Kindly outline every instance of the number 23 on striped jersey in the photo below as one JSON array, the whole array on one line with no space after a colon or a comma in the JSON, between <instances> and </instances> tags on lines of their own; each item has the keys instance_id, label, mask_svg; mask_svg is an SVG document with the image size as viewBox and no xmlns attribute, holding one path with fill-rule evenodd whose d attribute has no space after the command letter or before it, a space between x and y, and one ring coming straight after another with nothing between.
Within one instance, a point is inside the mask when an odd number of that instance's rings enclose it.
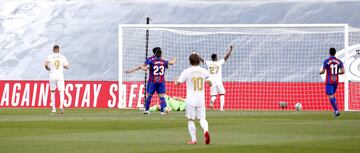
<instances>
[{"instance_id":1,"label":"number 23 on striped jersey","mask_svg":"<svg viewBox=\"0 0 360 153\"><path fill-rule=\"evenodd\" d=\"M153 76L154 75L163 75L164 74L164 70L165 70L164 66L154 66Z\"/></svg>"}]
</instances>

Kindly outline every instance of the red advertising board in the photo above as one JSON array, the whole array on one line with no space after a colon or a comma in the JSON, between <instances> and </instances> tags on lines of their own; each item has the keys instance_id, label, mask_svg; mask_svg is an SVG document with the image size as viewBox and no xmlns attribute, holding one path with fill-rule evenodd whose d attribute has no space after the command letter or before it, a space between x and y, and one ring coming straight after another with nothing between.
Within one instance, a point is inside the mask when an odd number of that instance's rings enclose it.
<instances>
[{"instance_id":1,"label":"red advertising board","mask_svg":"<svg viewBox=\"0 0 360 153\"><path fill-rule=\"evenodd\" d=\"M256 110L293 110L295 103L300 102L305 110L332 110L325 93L324 83L309 83L259 82L223 82L226 89L225 100L225 109ZM142 107L144 99L144 87L143 82L124 82L121 92L123 93L120 100L118 94L119 89L117 81L66 81L66 86L64 106L67 108L117 108L121 107L132 108ZM50 91L48 81L25 81L27 80L15 81L0 81L0 107L43 108L50 108ZM168 82L166 86L168 95L173 96L182 97L186 97L186 89L184 84L176 88L172 82ZM344 109L344 85L340 83L336 95L338 104L340 109ZM206 91L206 97L207 107L210 99L209 90L207 86ZM282 109L278 104L283 101L289 105ZM151 104L156 104L159 100L155 94ZM215 108L219 108L219 97L215 104ZM55 105L59 105L58 98ZM55 97L59 97L58 91Z\"/></svg>"}]
</instances>

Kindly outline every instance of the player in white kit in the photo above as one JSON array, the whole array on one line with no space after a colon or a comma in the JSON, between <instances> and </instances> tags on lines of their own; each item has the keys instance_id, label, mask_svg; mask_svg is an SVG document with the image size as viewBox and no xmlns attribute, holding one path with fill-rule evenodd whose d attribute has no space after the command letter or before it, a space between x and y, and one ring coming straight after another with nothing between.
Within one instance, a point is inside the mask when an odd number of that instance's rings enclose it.
<instances>
[{"instance_id":1,"label":"player in white kit","mask_svg":"<svg viewBox=\"0 0 360 153\"><path fill-rule=\"evenodd\" d=\"M49 81L51 93L51 95L52 113L56 113L55 100L55 91L57 88L60 94L60 111L62 115L64 112L63 106L64 102L64 95L65 87L63 70L65 69L69 69L69 64L65 56L64 56L60 54L60 50L58 45L53 46L53 54L48 55L45 61L45 67L49 72Z\"/></svg>"},{"instance_id":2,"label":"player in white kit","mask_svg":"<svg viewBox=\"0 0 360 153\"><path fill-rule=\"evenodd\" d=\"M212 60L210 61L201 59L201 61L207 65L208 67L208 71L210 72L211 80L213 85L211 88L211 94L210 92L211 98L210 106L212 110L212 108L218 94L220 95L220 111L223 111L224 109L225 97L224 98L225 90L222 80L222 65L227 61L231 54L233 49L233 45L230 45L228 50L226 54L225 55L224 59L222 59L218 61L217 54L212 54L211 57Z\"/></svg>"},{"instance_id":3,"label":"player in white kit","mask_svg":"<svg viewBox=\"0 0 360 153\"><path fill-rule=\"evenodd\" d=\"M195 52L189 56L189 61L192 66L184 70L181 74L178 80L175 81L175 85L180 85L180 83L186 82L187 89L186 100L186 116L188 120L188 128L191 138L188 144L196 144L196 127L194 122L195 118L199 119L200 124L204 131L205 144L210 144L210 137L208 127L208 122L206 121L205 108L205 83L207 83L211 86L210 76L209 72L205 69L200 67L200 58Z\"/></svg>"}]
</instances>

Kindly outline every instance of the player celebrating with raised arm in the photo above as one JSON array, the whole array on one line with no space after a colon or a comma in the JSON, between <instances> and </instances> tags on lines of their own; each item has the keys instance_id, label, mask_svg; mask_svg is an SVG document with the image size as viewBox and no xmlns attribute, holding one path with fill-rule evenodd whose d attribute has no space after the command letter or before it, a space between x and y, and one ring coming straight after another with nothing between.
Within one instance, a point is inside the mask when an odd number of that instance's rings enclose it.
<instances>
[{"instance_id":1,"label":"player celebrating with raised arm","mask_svg":"<svg viewBox=\"0 0 360 153\"><path fill-rule=\"evenodd\" d=\"M148 86L147 90L148 96L145 103L145 109L144 114L150 114L149 110L152 97L155 92L155 90L158 95L160 100L161 110L160 108L161 114L161 115L165 115L166 114L164 110L166 106L166 101L164 97L164 94L166 94L165 81L165 71L168 67L168 65L172 65L176 63L176 58L173 59L169 61L165 60L161 58L162 54L162 53L161 48L157 49L155 53L155 57L151 58L145 62L146 66L142 65L138 66L145 71L149 70Z\"/></svg>"},{"instance_id":2,"label":"player celebrating with raised arm","mask_svg":"<svg viewBox=\"0 0 360 153\"><path fill-rule=\"evenodd\" d=\"M211 57L212 61L209 61L201 59L201 61L207 65L208 66L208 70L210 73L211 78L213 85L211 88L211 94L210 92L211 98L210 106L212 110L212 108L218 94L220 94L220 111L223 111L224 109L225 97L224 98L225 90L222 80L222 64L223 64L227 61L231 54L233 49L233 45L231 44L226 54L225 55L224 59L222 59L218 61L217 54L212 54Z\"/></svg>"},{"instance_id":3,"label":"player celebrating with raised arm","mask_svg":"<svg viewBox=\"0 0 360 153\"><path fill-rule=\"evenodd\" d=\"M186 82L187 89L186 98L186 116L188 120L188 129L192 140L187 143L190 144L196 144L196 127L194 122L195 118L199 119L200 124L204 131L205 144L210 144L210 137L208 127L208 122L206 121L205 96L205 90L204 92L205 83L208 83L209 86L211 86L210 76L209 72L205 69L200 67L200 57L194 53L189 56L189 59L191 66L183 71L180 76L178 80L175 81L175 85L180 85L180 83Z\"/></svg>"},{"instance_id":4,"label":"player celebrating with raised arm","mask_svg":"<svg viewBox=\"0 0 360 153\"><path fill-rule=\"evenodd\" d=\"M55 92L56 88L57 88L60 94L60 110L62 115L64 112L63 103L64 105L64 93L65 87L63 69L69 69L69 64L65 56L64 56L60 54L60 50L58 45L53 46L53 54L47 56L46 60L45 61L45 67L48 72L49 70L49 74L50 82L49 80L51 93L52 113L56 113L55 98Z\"/></svg>"},{"instance_id":5,"label":"player celebrating with raised arm","mask_svg":"<svg viewBox=\"0 0 360 153\"><path fill-rule=\"evenodd\" d=\"M160 47L156 47L154 48L153 49L153 53L154 55L149 57L149 58L146 59L144 63L133 68L126 71L124 72L127 73L132 73L140 69L141 69L142 66L146 66L149 60L150 60L156 57L155 55L156 51L161 50L161 48Z\"/></svg>"},{"instance_id":6,"label":"player celebrating with raised arm","mask_svg":"<svg viewBox=\"0 0 360 153\"><path fill-rule=\"evenodd\" d=\"M334 111L334 116L336 117L340 115L336 102L336 97L335 99L334 95L336 91L339 79L339 74L344 74L345 72L343 64L343 62L335 57L336 51L336 49L334 48L330 48L329 51L330 57L324 60L326 61L323 62L323 66L321 70L320 69L320 74L324 74L326 71L326 80L325 78L326 86L326 93L328 97Z\"/></svg>"}]
</instances>

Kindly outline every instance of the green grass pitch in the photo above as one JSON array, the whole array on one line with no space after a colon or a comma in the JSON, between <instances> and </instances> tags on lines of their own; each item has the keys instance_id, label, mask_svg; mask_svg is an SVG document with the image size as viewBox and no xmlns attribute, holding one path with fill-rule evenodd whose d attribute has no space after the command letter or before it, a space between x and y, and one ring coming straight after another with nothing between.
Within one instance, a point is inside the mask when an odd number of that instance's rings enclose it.
<instances>
[{"instance_id":1,"label":"green grass pitch","mask_svg":"<svg viewBox=\"0 0 360 153\"><path fill-rule=\"evenodd\" d=\"M228 111L224 112L212 111L207 111L207 119L209 123L211 138L211 145L204 145L202 130L198 122L196 122L197 128L198 144L194 145L185 144L189 138L184 112L173 112L167 116L162 116L158 113L153 113L149 116L141 114L139 110L77 109L67 109L65 115L55 114L49 114L50 109L0 109L0 153L61 153L65 152L72 153L124 153L128 152L143 153L155 152L166 153L174 152L179 153L187 153L191 152L202 153L213 153L217 152L230 153L318 153L333 153L337 152L360 153L360 112L343 112L339 118L333 118L331 112L325 112L265 111Z\"/></svg>"}]
</instances>

